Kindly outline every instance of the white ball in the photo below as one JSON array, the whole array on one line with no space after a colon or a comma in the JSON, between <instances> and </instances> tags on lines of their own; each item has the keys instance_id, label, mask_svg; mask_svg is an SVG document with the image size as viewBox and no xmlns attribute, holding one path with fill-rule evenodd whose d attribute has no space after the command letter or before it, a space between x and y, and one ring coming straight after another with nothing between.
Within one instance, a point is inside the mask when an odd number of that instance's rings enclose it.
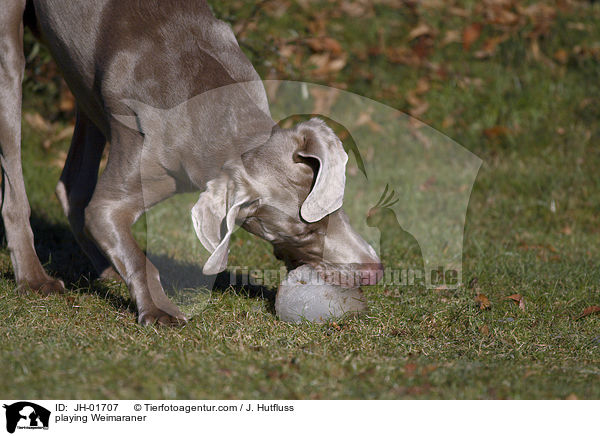
<instances>
[{"instance_id":1,"label":"white ball","mask_svg":"<svg viewBox=\"0 0 600 436\"><path fill-rule=\"evenodd\" d=\"M337 318L350 313L358 313L366 310L366 300L360 288L346 288L325 284L314 269L306 264L289 272L288 276L280 284L276 298L275 307L276 313L281 320L292 323L298 323L305 321L321 323L333 318Z\"/></svg>"}]
</instances>

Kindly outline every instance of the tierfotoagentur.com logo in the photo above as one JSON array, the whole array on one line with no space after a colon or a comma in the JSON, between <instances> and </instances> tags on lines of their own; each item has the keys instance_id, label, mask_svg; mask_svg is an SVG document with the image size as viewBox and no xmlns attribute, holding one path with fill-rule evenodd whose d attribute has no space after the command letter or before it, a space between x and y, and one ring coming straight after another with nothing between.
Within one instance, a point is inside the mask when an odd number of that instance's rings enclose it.
<instances>
[{"instance_id":1,"label":"tierfotoagentur.com logo","mask_svg":"<svg viewBox=\"0 0 600 436\"><path fill-rule=\"evenodd\" d=\"M16 429L23 430L32 430L41 429L48 430L49 422L51 412L45 408L32 402L22 401L8 405L4 404L6 419L6 429L10 434L14 433Z\"/></svg>"}]
</instances>

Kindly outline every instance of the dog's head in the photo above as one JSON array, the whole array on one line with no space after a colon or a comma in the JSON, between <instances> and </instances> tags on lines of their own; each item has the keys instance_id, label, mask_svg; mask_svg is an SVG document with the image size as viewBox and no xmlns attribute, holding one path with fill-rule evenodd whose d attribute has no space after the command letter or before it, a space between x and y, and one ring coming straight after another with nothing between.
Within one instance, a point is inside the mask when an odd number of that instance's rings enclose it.
<instances>
[{"instance_id":1,"label":"dog's head","mask_svg":"<svg viewBox=\"0 0 600 436\"><path fill-rule=\"evenodd\" d=\"M318 119L312 119L291 129L275 128L265 144L243 154L240 162L226 166L218 177L210 181L192 211L195 230L201 242L212 254L204 266L204 273L214 274L224 270L227 264L229 240L236 224L272 243L276 257L284 261L289 269L304 264L312 265L330 283L348 286L375 284L382 275L382 265L374 250L351 226L347 216L341 207L344 193L347 156L339 139L325 123Z\"/></svg>"}]
</instances>

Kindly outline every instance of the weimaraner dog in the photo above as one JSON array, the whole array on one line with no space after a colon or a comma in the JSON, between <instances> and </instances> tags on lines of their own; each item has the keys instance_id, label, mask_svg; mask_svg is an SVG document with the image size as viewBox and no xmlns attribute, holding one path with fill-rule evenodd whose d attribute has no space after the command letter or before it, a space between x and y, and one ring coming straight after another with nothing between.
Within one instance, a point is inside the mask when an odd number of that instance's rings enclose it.
<instances>
[{"instance_id":1,"label":"weimaraner dog","mask_svg":"<svg viewBox=\"0 0 600 436\"><path fill-rule=\"evenodd\" d=\"M192 212L195 228L201 242L212 254L204 266L204 273L213 274L226 269L229 237L236 223L273 244L276 257L283 260L288 268L310 263L333 283L348 285L347 275L327 274L332 271L353 271L354 284L375 284L383 268L374 250L353 230L342 207L347 156L338 137L321 120L313 119L286 130L276 126L270 116L266 94L252 65L240 49L229 26L215 18L205 0L3 0L0 12L0 139L3 186L2 215L17 285L47 294L63 291L64 283L46 274L35 252L33 235L29 222L30 212L21 167L21 83L24 71L23 28L28 25L49 48L77 101L77 119L71 146L56 192L77 240L102 278L122 278L137 306L139 323L177 325L187 322L183 313L165 296L158 272L132 237L131 226L147 209L178 192L201 191L200 197ZM225 85L254 82L240 91L202 100L197 114L187 114L193 128L169 128L158 114ZM98 178L100 158L107 142L111 143L107 167ZM144 139L154 132L154 139L149 146Z\"/></svg>"}]
</instances>

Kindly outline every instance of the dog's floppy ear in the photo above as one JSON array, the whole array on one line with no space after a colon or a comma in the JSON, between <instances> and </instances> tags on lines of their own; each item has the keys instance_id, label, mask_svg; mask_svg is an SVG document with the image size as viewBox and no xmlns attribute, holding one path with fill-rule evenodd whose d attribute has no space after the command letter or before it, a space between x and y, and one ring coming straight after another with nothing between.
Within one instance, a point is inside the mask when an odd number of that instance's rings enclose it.
<instances>
[{"instance_id":1,"label":"dog's floppy ear","mask_svg":"<svg viewBox=\"0 0 600 436\"><path fill-rule=\"evenodd\" d=\"M315 222L342 207L345 185L345 169L348 158L340 140L330 128L320 119L314 118L297 126L303 142L297 152L299 156L306 158L315 158L319 163L319 167L313 187L300 209L301 217L308 222Z\"/></svg>"},{"instance_id":2,"label":"dog's floppy ear","mask_svg":"<svg viewBox=\"0 0 600 436\"><path fill-rule=\"evenodd\" d=\"M203 273L209 275L218 273L226 269L229 250L229 242L236 225L236 220L240 218L240 209L250 202L249 196L236 190L233 181L225 175L221 176L208 182L206 190L201 193L197 202L191 210L192 218L195 231L201 243L208 251L212 253L204 265Z\"/></svg>"}]
</instances>

